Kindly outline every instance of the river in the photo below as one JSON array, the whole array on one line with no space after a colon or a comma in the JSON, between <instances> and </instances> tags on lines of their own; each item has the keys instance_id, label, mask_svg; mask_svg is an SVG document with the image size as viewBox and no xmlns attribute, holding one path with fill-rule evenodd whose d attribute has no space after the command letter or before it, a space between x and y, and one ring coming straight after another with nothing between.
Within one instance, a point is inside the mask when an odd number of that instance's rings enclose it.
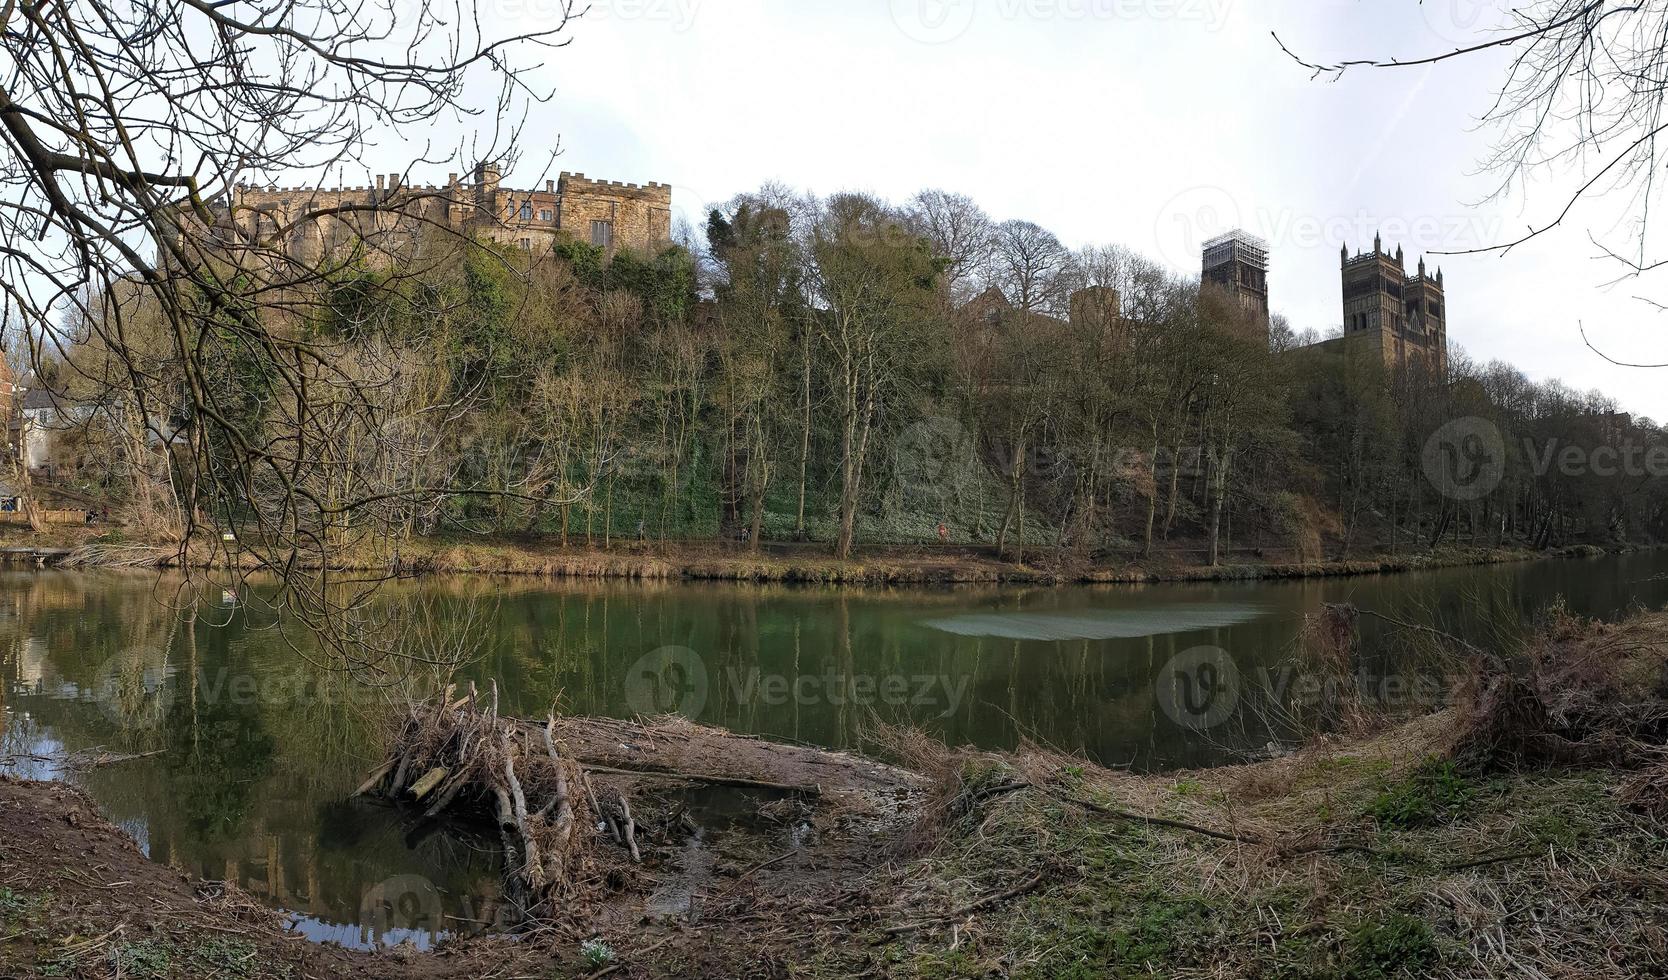
<instances>
[{"instance_id":1,"label":"river","mask_svg":"<svg viewBox=\"0 0 1668 980\"><path fill-rule=\"evenodd\" d=\"M1324 602L1343 602L1496 646L1509 643L1560 598L1573 613L1607 618L1668 603L1668 551L1528 563L1352 579L1146 586L841 591L777 586L544 582L452 578L389 588L391 601L422 610L427 628L476 656L463 675L486 688L496 680L505 712L541 716L554 705L575 714L683 713L705 724L826 747L866 749L876 722L911 724L957 744L1008 749L1027 739L1145 772L1238 760L1296 738L1338 692L1304 666L1296 639ZM299 931L356 948L408 939L423 947L438 936L402 930L386 899L414 879L433 883L461 928L490 915L499 869L491 841L409 825L388 808L347 797L381 757L379 693L347 685L321 670L306 634L278 628L260 593L199 608L195 617L177 615L178 578L114 573L0 573L0 746L1 768L37 777L60 775L49 758L90 749L152 756L61 775L82 787L150 856L210 880L233 880L272 906L294 913ZM1420 659L1418 637L1367 618L1356 690L1409 709L1440 701L1444 670Z\"/></svg>"}]
</instances>

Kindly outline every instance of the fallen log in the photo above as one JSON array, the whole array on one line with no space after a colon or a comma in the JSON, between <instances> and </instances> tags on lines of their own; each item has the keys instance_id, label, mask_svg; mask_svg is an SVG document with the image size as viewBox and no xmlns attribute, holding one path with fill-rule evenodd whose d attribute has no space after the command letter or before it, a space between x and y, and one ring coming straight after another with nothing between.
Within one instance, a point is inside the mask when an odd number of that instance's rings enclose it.
<instances>
[{"instance_id":1,"label":"fallen log","mask_svg":"<svg viewBox=\"0 0 1668 980\"><path fill-rule=\"evenodd\" d=\"M704 773L688 772L666 769L634 769L582 763L585 772L627 776L638 778L656 778L695 782L738 788L756 789L818 797L822 795L822 788L815 784L792 784Z\"/></svg>"},{"instance_id":2,"label":"fallen log","mask_svg":"<svg viewBox=\"0 0 1668 980\"><path fill-rule=\"evenodd\" d=\"M379 787L396 765L394 760L389 760L374 770L352 795L354 797L364 796Z\"/></svg>"},{"instance_id":3,"label":"fallen log","mask_svg":"<svg viewBox=\"0 0 1668 980\"><path fill-rule=\"evenodd\" d=\"M410 792L414 800L420 801L436 789L450 774L450 769L446 767L437 767L432 769L411 786Z\"/></svg>"}]
</instances>

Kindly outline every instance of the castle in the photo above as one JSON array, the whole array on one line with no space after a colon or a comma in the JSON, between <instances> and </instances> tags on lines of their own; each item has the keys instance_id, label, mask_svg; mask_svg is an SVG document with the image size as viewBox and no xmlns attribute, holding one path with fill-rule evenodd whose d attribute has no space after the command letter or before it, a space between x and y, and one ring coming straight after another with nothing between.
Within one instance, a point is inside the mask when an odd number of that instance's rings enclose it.
<instances>
[{"instance_id":1,"label":"castle","mask_svg":"<svg viewBox=\"0 0 1668 980\"><path fill-rule=\"evenodd\" d=\"M472 182L463 182L453 172L443 187L406 185L399 174L377 175L373 186L282 188L239 185L222 208L222 221L234 223L244 234L263 240L312 213L318 218L300 222L280 245L294 259L312 263L363 240L377 253L397 254L413 245L424 227L435 227L545 253L564 235L614 253L622 249L646 253L656 252L671 242L671 187L662 183L640 185L590 179L580 173L563 173L540 189L504 188L499 165L484 162L475 168Z\"/></svg>"},{"instance_id":2,"label":"castle","mask_svg":"<svg viewBox=\"0 0 1668 980\"><path fill-rule=\"evenodd\" d=\"M1381 236L1375 236L1372 252L1350 256L1347 244L1341 247L1341 271L1344 335L1312 346L1316 349L1353 351L1378 360L1391 369L1417 365L1438 375L1446 374L1448 359L1444 276L1440 269L1431 277L1422 258L1415 275L1407 275L1403 251L1399 246L1393 255L1384 250ZM1269 323L1268 244L1255 236L1236 230L1204 244L1201 280L1229 293L1267 329Z\"/></svg>"}]
</instances>

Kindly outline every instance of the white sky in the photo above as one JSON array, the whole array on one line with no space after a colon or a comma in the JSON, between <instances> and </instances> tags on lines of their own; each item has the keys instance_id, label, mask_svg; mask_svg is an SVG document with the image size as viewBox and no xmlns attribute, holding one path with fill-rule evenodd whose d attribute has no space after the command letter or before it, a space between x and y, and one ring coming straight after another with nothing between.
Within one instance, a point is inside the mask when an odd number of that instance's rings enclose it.
<instances>
[{"instance_id":1,"label":"white sky","mask_svg":"<svg viewBox=\"0 0 1668 980\"><path fill-rule=\"evenodd\" d=\"M1237 224L1272 240L1272 304L1299 328L1335 328L1342 318L1337 256L1343 239L1358 252L1382 225L1388 249L1403 245L1411 272L1421 251L1488 244L1558 209L1557 191L1482 205L1494 182L1476 171L1491 143L1474 121L1488 108L1501 61L1493 55L1426 69L1352 72L1339 82L1314 81L1280 52L1269 32L1316 59L1425 54L1454 47L1494 23L1496 0L765 0L599 0L539 73L557 99L537 108L524 136L523 174L530 180L543 166L536 153L560 137L564 152L554 168L622 181L672 183L677 207L699 225L706 206L774 179L811 191L866 190L900 201L927 186L968 193L998 219L1026 218L1050 228L1073 246L1116 241L1197 274L1199 242ZM1479 360L1508 359L1532 376L1610 392L1629 410L1668 420L1668 372L1609 366L1581 342L1580 321L1597 344L1625 360L1668 361L1658 314L1633 298L1639 283L1599 289L1612 275L1587 238L1614 232L1611 220L1588 212L1571 225L1511 255L1431 258L1446 270L1450 338ZM508 26L533 25L549 13L551 0L482 0ZM386 171L401 167L390 146Z\"/></svg>"}]
</instances>

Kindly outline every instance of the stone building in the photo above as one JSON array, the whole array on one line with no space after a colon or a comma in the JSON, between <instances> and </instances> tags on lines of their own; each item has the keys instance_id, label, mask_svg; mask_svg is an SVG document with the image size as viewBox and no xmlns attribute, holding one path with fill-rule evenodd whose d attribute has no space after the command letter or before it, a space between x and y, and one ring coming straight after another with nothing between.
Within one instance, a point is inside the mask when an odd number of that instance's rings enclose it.
<instances>
[{"instance_id":1,"label":"stone building","mask_svg":"<svg viewBox=\"0 0 1668 980\"><path fill-rule=\"evenodd\" d=\"M1269 244L1262 239L1237 229L1205 243L1203 250L1202 284L1220 289L1236 300L1251 316L1265 338L1269 333L1271 321L1269 295Z\"/></svg>"},{"instance_id":2,"label":"stone building","mask_svg":"<svg viewBox=\"0 0 1668 980\"><path fill-rule=\"evenodd\" d=\"M311 262L362 241L373 255L399 255L414 247L425 229L442 229L544 252L562 235L604 248L611 254L623 249L651 254L671 242L671 187L660 183L640 185L587 178L584 174L563 173L540 188L520 189L504 186L498 165L480 164L466 183L454 172L443 186L405 184L399 174L377 175L372 186L279 188L239 185L222 219L236 223L243 232L263 239L313 213L329 211L311 221L300 221L283 244L291 257Z\"/></svg>"},{"instance_id":3,"label":"stone building","mask_svg":"<svg viewBox=\"0 0 1668 980\"><path fill-rule=\"evenodd\" d=\"M1384 251L1380 236L1375 236L1372 252L1350 256L1347 245L1341 248L1341 265L1344 335L1327 344L1342 345L1380 359L1388 368L1419 366L1439 374L1445 373L1448 359L1444 281L1440 268L1434 277L1427 275L1425 260L1419 260L1416 275L1406 274L1403 252L1399 245L1394 255Z\"/></svg>"}]
</instances>

